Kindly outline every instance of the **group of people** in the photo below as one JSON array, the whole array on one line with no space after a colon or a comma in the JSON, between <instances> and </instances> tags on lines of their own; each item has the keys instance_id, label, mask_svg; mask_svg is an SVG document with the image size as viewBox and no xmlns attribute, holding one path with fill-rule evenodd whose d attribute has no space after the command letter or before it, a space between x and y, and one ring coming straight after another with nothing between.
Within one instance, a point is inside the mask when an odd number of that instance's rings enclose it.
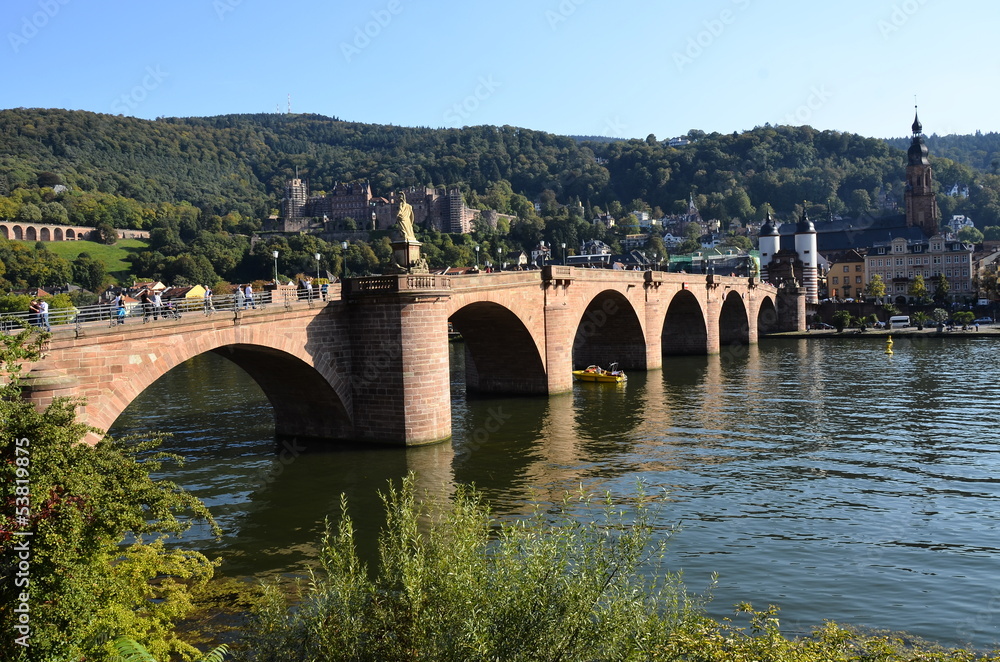
<instances>
[{"instance_id":1,"label":"group of people","mask_svg":"<svg viewBox=\"0 0 1000 662\"><path fill-rule=\"evenodd\" d=\"M51 327L49 321L49 303L41 299L35 299L30 302L29 309L30 318L29 323L34 326L42 328L47 331L51 331Z\"/></svg>"},{"instance_id":2,"label":"group of people","mask_svg":"<svg viewBox=\"0 0 1000 662\"><path fill-rule=\"evenodd\" d=\"M254 298L254 293L251 284L247 283L246 285L237 284L235 287L235 310L251 308L256 309L256 304Z\"/></svg>"},{"instance_id":3,"label":"group of people","mask_svg":"<svg viewBox=\"0 0 1000 662\"><path fill-rule=\"evenodd\" d=\"M158 320L162 310L162 303L161 294L154 290L151 295L149 289L143 291L140 297L140 301L143 311L143 320L145 324L148 320L151 314L154 320ZM122 311L125 307L124 294L120 294L118 299L117 306ZM120 314L120 318L125 316Z\"/></svg>"}]
</instances>

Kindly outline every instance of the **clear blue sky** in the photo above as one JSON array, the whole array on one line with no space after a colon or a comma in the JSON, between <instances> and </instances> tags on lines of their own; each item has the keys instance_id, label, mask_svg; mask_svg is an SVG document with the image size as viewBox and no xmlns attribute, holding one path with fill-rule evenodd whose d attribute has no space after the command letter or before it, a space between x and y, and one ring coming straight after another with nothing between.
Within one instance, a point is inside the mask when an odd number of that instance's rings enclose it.
<instances>
[{"instance_id":1,"label":"clear blue sky","mask_svg":"<svg viewBox=\"0 0 1000 662\"><path fill-rule=\"evenodd\" d=\"M668 138L694 129L725 132L745 130L767 122L801 124L880 137L907 135L916 93L925 132L942 134L1000 130L998 89L1000 5L993 0L707 0L682 2L673 0L385 0L265 2L261 0L5 0L2 15L0 107L55 107L148 117L285 111L290 93L293 112L317 113L354 121L428 127L507 124L565 134Z\"/></svg>"}]
</instances>

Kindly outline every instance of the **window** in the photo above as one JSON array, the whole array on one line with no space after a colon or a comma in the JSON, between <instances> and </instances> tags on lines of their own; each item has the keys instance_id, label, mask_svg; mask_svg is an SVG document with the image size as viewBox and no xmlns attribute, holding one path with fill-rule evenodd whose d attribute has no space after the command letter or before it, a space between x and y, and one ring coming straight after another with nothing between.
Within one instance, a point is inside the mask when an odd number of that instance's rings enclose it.
<instances>
[{"instance_id":1,"label":"window","mask_svg":"<svg viewBox=\"0 0 1000 662\"><path fill-rule=\"evenodd\" d=\"M862 284L862 277L860 276L856 276L855 279L855 283L859 285Z\"/></svg>"},{"instance_id":2,"label":"window","mask_svg":"<svg viewBox=\"0 0 1000 662\"><path fill-rule=\"evenodd\" d=\"M861 272L862 270L862 264L856 264L855 267L855 272Z\"/></svg>"},{"instance_id":3,"label":"window","mask_svg":"<svg viewBox=\"0 0 1000 662\"><path fill-rule=\"evenodd\" d=\"M833 283L834 285L838 285L839 283L839 277L834 276L833 279Z\"/></svg>"},{"instance_id":4,"label":"window","mask_svg":"<svg viewBox=\"0 0 1000 662\"><path fill-rule=\"evenodd\" d=\"M843 267L843 271L844 273L848 273L849 271L849 265L844 265Z\"/></svg>"},{"instance_id":5,"label":"window","mask_svg":"<svg viewBox=\"0 0 1000 662\"><path fill-rule=\"evenodd\" d=\"M948 255L950 256L946 256L945 261L946 263L951 264L952 262L952 256Z\"/></svg>"},{"instance_id":6,"label":"window","mask_svg":"<svg viewBox=\"0 0 1000 662\"><path fill-rule=\"evenodd\" d=\"M912 257L908 257L907 260L907 265L913 265L913 259Z\"/></svg>"},{"instance_id":7,"label":"window","mask_svg":"<svg viewBox=\"0 0 1000 662\"><path fill-rule=\"evenodd\" d=\"M901 258L896 258L896 266L903 266L903 259Z\"/></svg>"}]
</instances>

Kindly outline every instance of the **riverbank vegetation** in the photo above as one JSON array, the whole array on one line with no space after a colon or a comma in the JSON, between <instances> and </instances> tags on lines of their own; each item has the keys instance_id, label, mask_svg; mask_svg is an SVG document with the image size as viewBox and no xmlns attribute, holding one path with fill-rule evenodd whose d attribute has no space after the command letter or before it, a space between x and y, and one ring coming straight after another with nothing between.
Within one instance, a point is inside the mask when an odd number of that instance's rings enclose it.
<instances>
[{"instance_id":1,"label":"riverbank vegetation","mask_svg":"<svg viewBox=\"0 0 1000 662\"><path fill-rule=\"evenodd\" d=\"M641 495L625 504L578 495L566 499L554 512L538 509L527 519L496 522L474 489L460 488L444 511L415 499L412 476L383 496L389 519L380 539L380 565L373 574L356 556L353 526L342 499L340 523L323 539L320 570L311 577L297 603L290 606L277 588L270 588L251 618L240 659L253 662L336 661L519 661L670 660L700 662L767 660L774 662L899 662L907 661L996 662L1000 658L964 650L949 650L914 642L904 635L865 633L828 623L807 638L791 639L781 634L777 607L756 611L749 603L737 606L737 619L712 620L704 615L704 598L688 594L678 575L665 569L666 542L671 531L653 530L651 512L664 502Z\"/></svg>"},{"instance_id":2,"label":"riverbank vegetation","mask_svg":"<svg viewBox=\"0 0 1000 662\"><path fill-rule=\"evenodd\" d=\"M164 660L170 655L189 657L198 652L175 633L174 622L192 608L192 593L211 579L215 564L198 552L165 546L163 537L181 533L199 519L215 524L203 503L173 483L152 478L162 463L181 459L155 450L159 440L105 438L94 446L80 443L91 430L76 420L74 400L56 400L40 411L21 397L22 366L37 359L48 336L26 326L19 331L0 335L0 498L0 658L6 662L113 660L113 640L130 636Z\"/></svg>"}]
</instances>

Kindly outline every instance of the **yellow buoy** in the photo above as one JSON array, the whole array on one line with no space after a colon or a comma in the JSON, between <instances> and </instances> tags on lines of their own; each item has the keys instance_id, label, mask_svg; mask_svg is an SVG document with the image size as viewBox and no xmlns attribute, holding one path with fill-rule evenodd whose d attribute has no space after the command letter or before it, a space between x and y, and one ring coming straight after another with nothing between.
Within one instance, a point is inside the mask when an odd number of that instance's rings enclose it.
<instances>
[{"instance_id":1,"label":"yellow buoy","mask_svg":"<svg viewBox=\"0 0 1000 662\"><path fill-rule=\"evenodd\" d=\"M893 355L893 340L890 334L887 339L885 354L889 355Z\"/></svg>"}]
</instances>

